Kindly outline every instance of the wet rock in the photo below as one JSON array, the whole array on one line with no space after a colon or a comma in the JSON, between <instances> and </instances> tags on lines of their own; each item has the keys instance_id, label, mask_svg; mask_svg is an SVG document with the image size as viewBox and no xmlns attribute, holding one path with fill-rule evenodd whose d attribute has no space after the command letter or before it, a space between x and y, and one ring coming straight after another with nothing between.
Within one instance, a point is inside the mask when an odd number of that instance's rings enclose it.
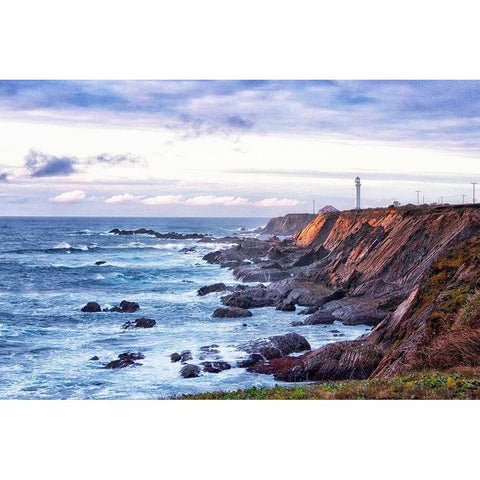
<instances>
[{"instance_id":1,"label":"wet rock","mask_svg":"<svg viewBox=\"0 0 480 480\"><path fill-rule=\"evenodd\" d=\"M291 302L288 302L284 301L286 302L281 302L278 306L277 304L276 310L288 312L292 312L296 310L295 303Z\"/></svg>"},{"instance_id":2,"label":"wet rock","mask_svg":"<svg viewBox=\"0 0 480 480\"><path fill-rule=\"evenodd\" d=\"M124 300L119 304L121 305L117 306L104 310L105 311L121 313L133 313L140 309L140 307L138 303Z\"/></svg>"},{"instance_id":3,"label":"wet rock","mask_svg":"<svg viewBox=\"0 0 480 480\"><path fill-rule=\"evenodd\" d=\"M173 363L177 362L181 360L181 355L176 352L170 355L171 361Z\"/></svg>"},{"instance_id":4,"label":"wet rock","mask_svg":"<svg viewBox=\"0 0 480 480\"><path fill-rule=\"evenodd\" d=\"M314 313L320 308L318 305L314 305L314 306L309 307L297 313L300 315L310 315Z\"/></svg>"},{"instance_id":5,"label":"wet rock","mask_svg":"<svg viewBox=\"0 0 480 480\"><path fill-rule=\"evenodd\" d=\"M138 365L143 365L140 363L136 362L136 360L144 359L145 358L143 354L139 352L137 353L123 353L119 355L117 360L114 360L105 365L105 368L109 369L113 369L124 368L129 366Z\"/></svg>"},{"instance_id":6,"label":"wet rock","mask_svg":"<svg viewBox=\"0 0 480 480\"><path fill-rule=\"evenodd\" d=\"M200 296L204 296L210 293L217 292L219 292L227 290L226 284L222 283L218 283L211 285L202 287L198 290L197 294Z\"/></svg>"},{"instance_id":7,"label":"wet rock","mask_svg":"<svg viewBox=\"0 0 480 480\"><path fill-rule=\"evenodd\" d=\"M237 318L250 317L254 315L248 310L243 308L233 307L229 307L225 308L218 308L214 311L213 316L215 318Z\"/></svg>"},{"instance_id":8,"label":"wet rock","mask_svg":"<svg viewBox=\"0 0 480 480\"><path fill-rule=\"evenodd\" d=\"M252 353L245 359L238 362L237 361L237 366L241 368L248 368L260 362L262 362L266 360L264 356L258 353Z\"/></svg>"},{"instance_id":9,"label":"wet rock","mask_svg":"<svg viewBox=\"0 0 480 480\"><path fill-rule=\"evenodd\" d=\"M180 353L181 361L183 363L187 361L194 359L190 350L185 350Z\"/></svg>"},{"instance_id":10,"label":"wet rock","mask_svg":"<svg viewBox=\"0 0 480 480\"><path fill-rule=\"evenodd\" d=\"M213 345L204 346L200 347L200 351L208 353L219 353L219 351L218 349L219 345L215 344L211 344Z\"/></svg>"},{"instance_id":11,"label":"wet rock","mask_svg":"<svg viewBox=\"0 0 480 480\"><path fill-rule=\"evenodd\" d=\"M333 322L337 319L330 313L321 311L317 311L317 312L307 317L305 321L304 320L304 325L330 324L335 323Z\"/></svg>"},{"instance_id":12,"label":"wet rock","mask_svg":"<svg viewBox=\"0 0 480 480\"><path fill-rule=\"evenodd\" d=\"M180 370L180 374L185 378L194 378L199 376L201 371L199 366L192 364L187 364Z\"/></svg>"},{"instance_id":13,"label":"wet rock","mask_svg":"<svg viewBox=\"0 0 480 480\"><path fill-rule=\"evenodd\" d=\"M156 323L156 321L151 319L145 318L141 317L143 318L136 319L135 321L129 321L125 323L122 327L123 329L138 328L152 328Z\"/></svg>"},{"instance_id":14,"label":"wet rock","mask_svg":"<svg viewBox=\"0 0 480 480\"><path fill-rule=\"evenodd\" d=\"M210 252L203 257L203 261L204 260L208 263L213 264L217 263L221 256L222 252L220 251L216 251L214 252Z\"/></svg>"},{"instance_id":15,"label":"wet rock","mask_svg":"<svg viewBox=\"0 0 480 480\"><path fill-rule=\"evenodd\" d=\"M93 312L100 312L101 310L101 308L99 304L95 302L88 302L87 304L82 307L81 311L84 312L92 313Z\"/></svg>"},{"instance_id":16,"label":"wet rock","mask_svg":"<svg viewBox=\"0 0 480 480\"><path fill-rule=\"evenodd\" d=\"M181 249L180 248L179 253L191 253L196 251L196 247L185 247Z\"/></svg>"},{"instance_id":17,"label":"wet rock","mask_svg":"<svg viewBox=\"0 0 480 480\"><path fill-rule=\"evenodd\" d=\"M231 365L228 363L224 361L215 361L213 362L207 361L202 363L203 367L203 371L207 372L208 373L220 373L221 371L231 369Z\"/></svg>"},{"instance_id":18,"label":"wet rock","mask_svg":"<svg viewBox=\"0 0 480 480\"><path fill-rule=\"evenodd\" d=\"M107 263L106 261L97 261L96 260L95 265L103 265Z\"/></svg>"},{"instance_id":19,"label":"wet rock","mask_svg":"<svg viewBox=\"0 0 480 480\"><path fill-rule=\"evenodd\" d=\"M312 349L309 342L302 336L294 332L288 334L269 337L265 339L260 339L248 344L242 346L241 349L245 350L248 353L259 353L268 360L291 354L291 353L304 351Z\"/></svg>"},{"instance_id":20,"label":"wet rock","mask_svg":"<svg viewBox=\"0 0 480 480\"><path fill-rule=\"evenodd\" d=\"M304 324L304 322L300 321L294 321L289 324L294 327L299 326L303 326Z\"/></svg>"},{"instance_id":21,"label":"wet rock","mask_svg":"<svg viewBox=\"0 0 480 480\"><path fill-rule=\"evenodd\" d=\"M88 360L91 361L98 361L99 359L99 357L95 355L95 356L92 357Z\"/></svg>"},{"instance_id":22,"label":"wet rock","mask_svg":"<svg viewBox=\"0 0 480 480\"><path fill-rule=\"evenodd\" d=\"M168 239L180 240L189 239L203 239L205 235L196 233L190 234L181 234L176 232L160 233L150 229L141 228L136 230L121 230L117 228L110 230L109 234L110 233L118 235L131 235L142 234L154 236L157 238Z\"/></svg>"}]
</instances>

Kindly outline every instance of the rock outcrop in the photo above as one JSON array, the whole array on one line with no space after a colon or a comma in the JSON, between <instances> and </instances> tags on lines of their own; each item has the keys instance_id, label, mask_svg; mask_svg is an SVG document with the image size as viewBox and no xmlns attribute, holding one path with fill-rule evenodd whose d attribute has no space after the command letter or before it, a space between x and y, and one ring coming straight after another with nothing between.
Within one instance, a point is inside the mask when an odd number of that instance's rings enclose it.
<instances>
[{"instance_id":1,"label":"rock outcrop","mask_svg":"<svg viewBox=\"0 0 480 480\"><path fill-rule=\"evenodd\" d=\"M306 213L302 214L288 214L284 216L271 219L260 233L267 234L289 236L294 234L306 227L309 223L318 216L315 214L311 214Z\"/></svg>"}]
</instances>

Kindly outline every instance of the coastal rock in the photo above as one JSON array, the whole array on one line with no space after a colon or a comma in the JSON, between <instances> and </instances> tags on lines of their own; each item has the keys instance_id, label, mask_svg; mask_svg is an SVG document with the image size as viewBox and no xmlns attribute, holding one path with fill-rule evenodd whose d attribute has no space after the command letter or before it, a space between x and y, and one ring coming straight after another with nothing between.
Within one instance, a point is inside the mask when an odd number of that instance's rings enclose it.
<instances>
[{"instance_id":1,"label":"coastal rock","mask_svg":"<svg viewBox=\"0 0 480 480\"><path fill-rule=\"evenodd\" d=\"M111 229L109 233L120 235L137 235L141 234L153 236L157 238L164 239L184 240L187 239L203 239L205 235L196 233L190 234L181 234L176 232L160 233L150 229L141 228L136 230L121 230L117 228Z\"/></svg>"},{"instance_id":2,"label":"coastal rock","mask_svg":"<svg viewBox=\"0 0 480 480\"><path fill-rule=\"evenodd\" d=\"M322 311L317 311L317 312L307 317L303 323L305 325L329 324L332 324L336 319L337 318L330 313Z\"/></svg>"},{"instance_id":3,"label":"coastal rock","mask_svg":"<svg viewBox=\"0 0 480 480\"><path fill-rule=\"evenodd\" d=\"M200 296L204 296L210 293L217 292L219 292L227 290L227 286L223 283L218 283L202 287L198 290L197 294Z\"/></svg>"},{"instance_id":4,"label":"coastal rock","mask_svg":"<svg viewBox=\"0 0 480 480\"><path fill-rule=\"evenodd\" d=\"M291 353L304 351L312 349L309 342L302 336L294 332L288 334L269 337L265 339L260 339L248 344L241 346L240 348L251 354L256 353L262 355L267 360L291 354Z\"/></svg>"},{"instance_id":5,"label":"coastal rock","mask_svg":"<svg viewBox=\"0 0 480 480\"><path fill-rule=\"evenodd\" d=\"M184 363L188 361L194 359L190 350L185 350L180 353L180 359L182 363Z\"/></svg>"},{"instance_id":6,"label":"coastal rock","mask_svg":"<svg viewBox=\"0 0 480 480\"><path fill-rule=\"evenodd\" d=\"M143 365L140 363L136 362L136 360L144 359L145 358L143 354L138 352L139 353L123 353L119 355L117 360L114 360L105 365L105 369L113 369L124 368L129 366L138 365Z\"/></svg>"},{"instance_id":7,"label":"coastal rock","mask_svg":"<svg viewBox=\"0 0 480 480\"><path fill-rule=\"evenodd\" d=\"M156 323L156 321L151 319L145 318L141 317L143 318L139 318L134 321L127 321L122 327L123 329L140 328L152 328Z\"/></svg>"},{"instance_id":8,"label":"coastal rock","mask_svg":"<svg viewBox=\"0 0 480 480\"><path fill-rule=\"evenodd\" d=\"M218 349L219 345L217 344L214 344L206 346L201 346L199 350L205 353L216 354L221 352Z\"/></svg>"},{"instance_id":9,"label":"coastal rock","mask_svg":"<svg viewBox=\"0 0 480 480\"><path fill-rule=\"evenodd\" d=\"M294 312L296 309L295 304L294 302L290 302L285 301L276 306L276 310L288 312Z\"/></svg>"},{"instance_id":10,"label":"coastal rock","mask_svg":"<svg viewBox=\"0 0 480 480\"><path fill-rule=\"evenodd\" d=\"M214 312L212 316L215 318L237 318L250 317L254 315L248 310L243 308L233 307L229 307L225 308L217 308Z\"/></svg>"},{"instance_id":11,"label":"coastal rock","mask_svg":"<svg viewBox=\"0 0 480 480\"><path fill-rule=\"evenodd\" d=\"M81 311L84 312L92 313L95 312L100 312L101 310L101 308L99 304L95 302L88 302L87 304L82 307Z\"/></svg>"},{"instance_id":12,"label":"coastal rock","mask_svg":"<svg viewBox=\"0 0 480 480\"><path fill-rule=\"evenodd\" d=\"M270 234L286 236L294 234L306 227L309 223L318 216L315 214L288 214L284 216L271 219L263 229L262 234Z\"/></svg>"},{"instance_id":13,"label":"coastal rock","mask_svg":"<svg viewBox=\"0 0 480 480\"><path fill-rule=\"evenodd\" d=\"M91 361L98 361L99 359L100 358L96 355L92 357L88 360Z\"/></svg>"},{"instance_id":14,"label":"coastal rock","mask_svg":"<svg viewBox=\"0 0 480 480\"><path fill-rule=\"evenodd\" d=\"M181 249L180 248L179 253L191 253L196 251L196 247L185 247Z\"/></svg>"},{"instance_id":15,"label":"coastal rock","mask_svg":"<svg viewBox=\"0 0 480 480\"><path fill-rule=\"evenodd\" d=\"M181 356L181 355L176 352L170 355L171 362L174 363L180 361L182 357Z\"/></svg>"},{"instance_id":16,"label":"coastal rock","mask_svg":"<svg viewBox=\"0 0 480 480\"><path fill-rule=\"evenodd\" d=\"M96 265L98 266L103 265L107 263L106 261L96 261L95 264Z\"/></svg>"},{"instance_id":17,"label":"coastal rock","mask_svg":"<svg viewBox=\"0 0 480 480\"><path fill-rule=\"evenodd\" d=\"M237 366L241 368L249 368L258 363L266 360L264 356L258 353L252 353L245 359L237 362Z\"/></svg>"},{"instance_id":18,"label":"coastal rock","mask_svg":"<svg viewBox=\"0 0 480 480\"><path fill-rule=\"evenodd\" d=\"M192 364L187 364L180 370L180 374L185 378L194 378L199 376L201 370L199 366Z\"/></svg>"},{"instance_id":19,"label":"coastal rock","mask_svg":"<svg viewBox=\"0 0 480 480\"><path fill-rule=\"evenodd\" d=\"M126 313L133 313L140 309L139 303L122 300L117 308L117 306L113 307L108 310L109 312Z\"/></svg>"},{"instance_id":20,"label":"coastal rock","mask_svg":"<svg viewBox=\"0 0 480 480\"><path fill-rule=\"evenodd\" d=\"M213 361L215 362L205 361L207 362L202 362L203 367L203 371L209 373L219 373L222 371L226 370L231 369L231 365L228 363L224 361Z\"/></svg>"}]
</instances>

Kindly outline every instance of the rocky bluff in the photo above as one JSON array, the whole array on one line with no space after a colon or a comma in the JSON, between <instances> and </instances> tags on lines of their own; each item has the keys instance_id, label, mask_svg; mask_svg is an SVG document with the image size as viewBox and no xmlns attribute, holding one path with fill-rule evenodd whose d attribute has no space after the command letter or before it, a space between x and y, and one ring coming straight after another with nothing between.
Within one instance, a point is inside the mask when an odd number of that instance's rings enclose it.
<instances>
[{"instance_id":1,"label":"rocky bluff","mask_svg":"<svg viewBox=\"0 0 480 480\"><path fill-rule=\"evenodd\" d=\"M253 286L240 285L221 299L225 306L250 309L268 306L308 307L300 313L325 317L330 314L346 324L365 323L374 326L372 331L354 341L333 343L298 357L284 357L258 363L251 369L263 373L273 373L277 379L292 381L364 378L374 376L389 376L421 368L450 368L455 365L480 365L480 295L478 288L477 274L480 263L480 209L474 205L456 206L384 208L328 213L317 216L291 238L282 240L274 236L264 241L252 238L241 239L233 247L208 254L204 260L231 268L237 279L270 283ZM279 235L283 232L272 227L271 232Z\"/></svg>"}]
</instances>

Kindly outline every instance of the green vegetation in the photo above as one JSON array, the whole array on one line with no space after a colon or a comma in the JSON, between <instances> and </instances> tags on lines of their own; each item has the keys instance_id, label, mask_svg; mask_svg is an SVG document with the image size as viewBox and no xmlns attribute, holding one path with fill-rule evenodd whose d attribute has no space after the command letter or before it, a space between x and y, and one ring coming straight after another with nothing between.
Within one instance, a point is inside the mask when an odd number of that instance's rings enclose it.
<instances>
[{"instance_id":1,"label":"green vegetation","mask_svg":"<svg viewBox=\"0 0 480 480\"><path fill-rule=\"evenodd\" d=\"M178 398L184 399L237 400L279 400L352 399L480 399L480 369L463 369L462 371L450 372L438 372L434 371L422 372L417 372L389 379L376 379L361 381L356 380L297 385L290 387L281 387L277 385L273 389L255 388L230 392L217 392L194 395L186 395Z\"/></svg>"}]
</instances>

